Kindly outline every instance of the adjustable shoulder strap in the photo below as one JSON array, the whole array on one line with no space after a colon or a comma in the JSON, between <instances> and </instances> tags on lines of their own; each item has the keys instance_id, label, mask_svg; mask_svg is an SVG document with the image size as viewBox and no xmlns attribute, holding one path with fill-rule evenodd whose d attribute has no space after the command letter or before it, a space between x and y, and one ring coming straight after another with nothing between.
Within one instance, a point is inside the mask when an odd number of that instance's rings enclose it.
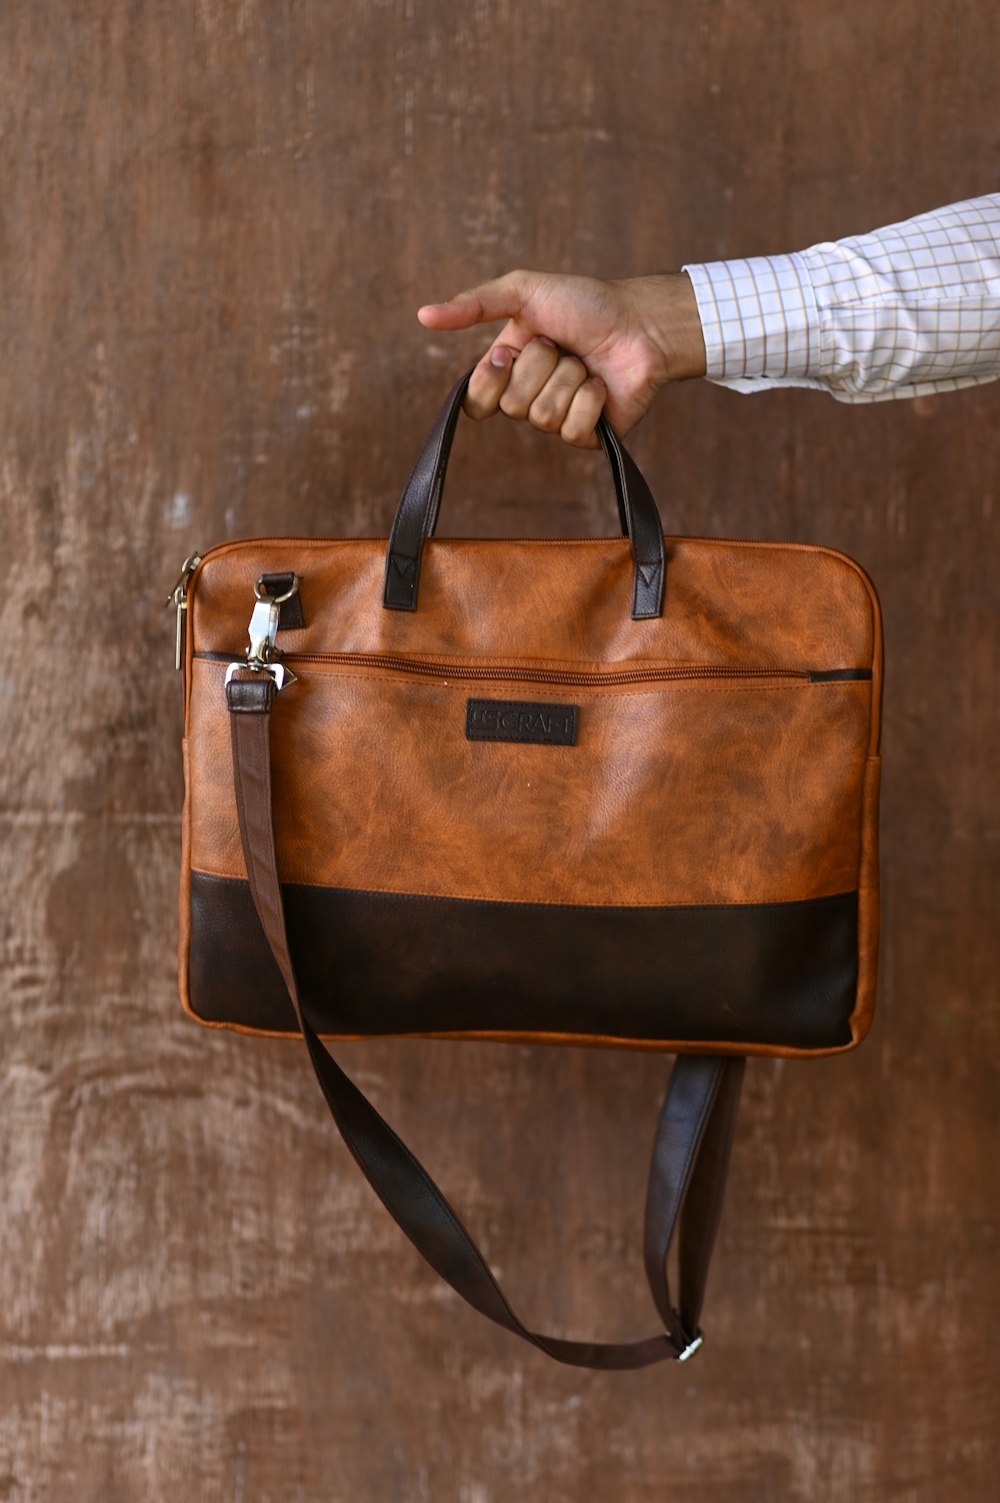
<instances>
[{"instance_id":1,"label":"adjustable shoulder strap","mask_svg":"<svg viewBox=\"0 0 1000 1503\"><path fill-rule=\"evenodd\" d=\"M352 1155L393 1218L436 1272L478 1311L562 1363L605 1370L639 1368L667 1358L684 1359L700 1346L699 1315L721 1206L744 1066L742 1057L680 1056L675 1065L657 1128L648 1185L644 1245L645 1269L665 1332L636 1342L604 1344L557 1339L529 1330L515 1314L466 1227L421 1164L336 1063L305 1015L288 946L272 819L270 744L270 713L276 689L268 672L235 671L228 685L237 811L252 897L266 937L286 985L312 1064L332 1115ZM680 1306L672 1306L667 1275L667 1254L679 1221Z\"/></svg>"}]
</instances>

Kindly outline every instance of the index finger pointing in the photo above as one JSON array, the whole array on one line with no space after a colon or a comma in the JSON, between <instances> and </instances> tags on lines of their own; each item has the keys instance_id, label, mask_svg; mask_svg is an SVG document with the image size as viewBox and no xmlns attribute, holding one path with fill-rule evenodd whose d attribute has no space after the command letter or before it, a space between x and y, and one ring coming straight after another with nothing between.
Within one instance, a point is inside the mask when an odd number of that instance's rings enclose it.
<instances>
[{"instance_id":1,"label":"index finger pointing","mask_svg":"<svg viewBox=\"0 0 1000 1503\"><path fill-rule=\"evenodd\" d=\"M444 303L423 305L418 311L418 319L427 327L444 330L455 330L498 319L516 317L523 309L533 289L534 280L531 273L512 271L499 278L458 294Z\"/></svg>"}]
</instances>

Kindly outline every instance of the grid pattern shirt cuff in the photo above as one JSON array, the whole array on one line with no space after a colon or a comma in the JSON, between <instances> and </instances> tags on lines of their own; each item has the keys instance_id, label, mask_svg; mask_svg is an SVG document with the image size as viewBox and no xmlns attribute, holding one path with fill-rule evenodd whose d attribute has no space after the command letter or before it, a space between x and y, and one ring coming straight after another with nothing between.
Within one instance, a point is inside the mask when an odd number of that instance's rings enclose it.
<instances>
[{"instance_id":1,"label":"grid pattern shirt cuff","mask_svg":"<svg viewBox=\"0 0 1000 1503\"><path fill-rule=\"evenodd\" d=\"M747 392L788 385L822 388L842 401L857 402L931 394L990 381L1000 376L1000 194L955 203L865 235L819 244L796 254L684 266L694 286L705 338L708 379Z\"/></svg>"},{"instance_id":2,"label":"grid pattern shirt cuff","mask_svg":"<svg viewBox=\"0 0 1000 1503\"><path fill-rule=\"evenodd\" d=\"M706 347L708 379L744 389L755 389L765 377L769 382L798 383L815 374L814 366L818 356L818 312L812 281L800 255L788 254L683 266L694 286Z\"/></svg>"}]
</instances>

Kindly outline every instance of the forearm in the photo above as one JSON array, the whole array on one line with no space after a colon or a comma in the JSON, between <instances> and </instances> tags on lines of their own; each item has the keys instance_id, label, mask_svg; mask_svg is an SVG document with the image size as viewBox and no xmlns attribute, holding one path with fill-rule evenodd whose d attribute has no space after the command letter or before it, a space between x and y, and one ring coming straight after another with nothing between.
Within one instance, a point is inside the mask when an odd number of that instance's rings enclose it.
<instances>
[{"instance_id":1,"label":"forearm","mask_svg":"<svg viewBox=\"0 0 1000 1503\"><path fill-rule=\"evenodd\" d=\"M1000 193L952 205L868 234L819 244L797 254L687 265L704 335L707 379L747 392L785 384L819 387L846 401L870 401L942 391L991 380L1000 375Z\"/></svg>"}]
</instances>

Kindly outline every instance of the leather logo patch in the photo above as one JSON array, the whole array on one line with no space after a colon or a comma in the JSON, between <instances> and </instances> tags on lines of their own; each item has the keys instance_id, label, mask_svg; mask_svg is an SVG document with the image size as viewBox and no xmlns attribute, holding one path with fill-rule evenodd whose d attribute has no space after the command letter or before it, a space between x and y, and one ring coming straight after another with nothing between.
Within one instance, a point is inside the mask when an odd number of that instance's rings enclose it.
<instances>
[{"instance_id":1,"label":"leather logo patch","mask_svg":"<svg viewBox=\"0 0 1000 1503\"><path fill-rule=\"evenodd\" d=\"M565 745L576 745L578 706L574 704L499 700L470 698L467 702L466 739Z\"/></svg>"}]
</instances>

